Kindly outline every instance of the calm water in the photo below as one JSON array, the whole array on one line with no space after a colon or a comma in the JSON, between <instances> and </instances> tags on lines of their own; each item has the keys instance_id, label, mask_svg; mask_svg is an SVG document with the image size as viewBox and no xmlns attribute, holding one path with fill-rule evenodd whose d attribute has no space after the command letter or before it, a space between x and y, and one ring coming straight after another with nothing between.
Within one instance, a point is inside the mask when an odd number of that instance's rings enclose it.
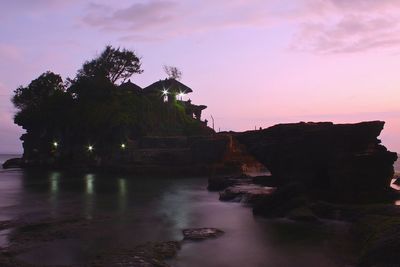
<instances>
[{"instance_id":1,"label":"calm water","mask_svg":"<svg viewBox=\"0 0 400 267\"><path fill-rule=\"evenodd\" d=\"M250 209L238 203L218 202L218 194L206 191L207 178L176 179L164 177L156 178L86 174L78 175L57 172L37 173L29 173L19 170L1 171L0 172L0 220L20 219L35 221L44 218L61 218L66 215L77 215L82 216L93 222L92 226L83 230L77 237L57 240L45 243L21 255L21 259L41 264L84 264L99 251L117 247L126 248L149 241L182 240L181 230L185 228L200 227L216 227L225 231L225 235L216 239L199 242L185 242L176 259L169 263L173 266L223 266L320 267L349 266L342 262L348 242L346 233L347 225L339 222L326 222L318 225L294 223L287 220L269 220L253 216ZM2 231L0 235L0 246L7 246L7 237L11 233ZM109 219L97 221L99 217Z\"/></svg>"}]
</instances>

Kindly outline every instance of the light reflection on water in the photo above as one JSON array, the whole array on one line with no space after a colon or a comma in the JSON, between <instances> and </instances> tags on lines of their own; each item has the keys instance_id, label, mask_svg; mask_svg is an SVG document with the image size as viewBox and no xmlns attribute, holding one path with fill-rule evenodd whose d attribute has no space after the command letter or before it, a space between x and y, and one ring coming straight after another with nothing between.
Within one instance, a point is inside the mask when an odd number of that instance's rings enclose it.
<instances>
[{"instance_id":1,"label":"light reflection on water","mask_svg":"<svg viewBox=\"0 0 400 267\"><path fill-rule=\"evenodd\" d=\"M171 261L172 266L263 266L267 263L271 266L278 267L282 266L333 267L344 266L336 260L341 257L334 244L344 231L340 226L309 225L301 226L285 221L273 221L253 216L251 210L238 203L219 202L217 193L206 192L207 179L202 178L192 179L155 178L103 175L96 174L76 175L61 172L39 173L19 172L0 173L0 197L0 214L8 214L8 219L31 218L39 219L51 217L61 218L65 215L75 214L91 220L90 227L86 227L72 239L49 242L21 255L21 259L40 264L84 264L92 256L101 251L116 247L131 248L136 245L151 241L182 240L181 229L195 227L216 227L226 231L224 235L217 239L200 242L185 242L177 258ZM52 255L52 257L41 257L37 255ZM97 220L103 216L108 220Z\"/></svg>"}]
</instances>

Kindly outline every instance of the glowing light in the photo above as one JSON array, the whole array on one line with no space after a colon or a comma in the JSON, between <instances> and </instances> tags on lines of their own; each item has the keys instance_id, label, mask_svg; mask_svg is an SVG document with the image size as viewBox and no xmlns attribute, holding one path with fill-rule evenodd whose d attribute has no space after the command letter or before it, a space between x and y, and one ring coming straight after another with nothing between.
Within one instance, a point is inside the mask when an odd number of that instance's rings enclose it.
<instances>
[{"instance_id":1,"label":"glowing light","mask_svg":"<svg viewBox=\"0 0 400 267\"><path fill-rule=\"evenodd\" d=\"M93 149L94 149L92 145L89 145L88 147L88 151L93 151Z\"/></svg>"},{"instance_id":2,"label":"glowing light","mask_svg":"<svg viewBox=\"0 0 400 267\"><path fill-rule=\"evenodd\" d=\"M178 97L178 99L179 97L181 101L182 99L185 94L183 92L179 92Z\"/></svg>"},{"instance_id":3,"label":"glowing light","mask_svg":"<svg viewBox=\"0 0 400 267\"><path fill-rule=\"evenodd\" d=\"M53 142L53 145L56 149L58 147L58 143L57 142Z\"/></svg>"},{"instance_id":4,"label":"glowing light","mask_svg":"<svg viewBox=\"0 0 400 267\"><path fill-rule=\"evenodd\" d=\"M121 145L121 149L125 149L126 147L126 146L123 142Z\"/></svg>"},{"instance_id":5,"label":"glowing light","mask_svg":"<svg viewBox=\"0 0 400 267\"><path fill-rule=\"evenodd\" d=\"M167 96L169 94L168 90L164 88L162 91L163 96Z\"/></svg>"}]
</instances>

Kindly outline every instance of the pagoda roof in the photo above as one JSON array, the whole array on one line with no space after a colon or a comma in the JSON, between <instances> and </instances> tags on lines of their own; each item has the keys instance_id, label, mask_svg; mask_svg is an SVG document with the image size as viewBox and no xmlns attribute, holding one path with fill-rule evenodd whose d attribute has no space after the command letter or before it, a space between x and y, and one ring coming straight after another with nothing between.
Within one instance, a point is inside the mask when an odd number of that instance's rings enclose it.
<instances>
[{"instance_id":1,"label":"pagoda roof","mask_svg":"<svg viewBox=\"0 0 400 267\"><path fill-rule=\"evenodd\" d=\"M136 92L138 92L142 91L142 88L134 83L133 84L130 80L130 78L127 82L123 83L118 87L123 90L128 90Z\"/></svg>"},{"instance_id":2,"label":"pagoda roof","mask_svg":"<svg viewBox=\"0 0 400 267\"><path fill-rule=\"evenodd\" d=\"M160 92L164 90L168 90L176 92L181 92L186 94L194 91L191 88L180 82L175 79L164 79L166 80L161 80L154 83L148 86L143 89L143 92L146 93Z\"/></svg>"}]
</instances>

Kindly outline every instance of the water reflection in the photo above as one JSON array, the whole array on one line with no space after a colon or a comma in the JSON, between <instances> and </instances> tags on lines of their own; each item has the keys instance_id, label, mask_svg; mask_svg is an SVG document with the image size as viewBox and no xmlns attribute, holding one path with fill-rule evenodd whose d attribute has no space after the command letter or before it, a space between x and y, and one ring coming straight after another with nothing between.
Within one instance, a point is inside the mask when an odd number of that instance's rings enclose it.
<instances>
[{"instance_id":1,"label":"water reflection","mask_svg":"<svg viewBox=\"0 0 400 267\"><path fill-rule=\"evenodd\" d=\"M271 266L337 267L345 264L336 264L332 259L342 256L332 244L347 242L336 242L336 234L325 234L324 223L320 227L300 228L295 224L283 227L274 225L271 221L253 217L251 210L238 203L227 203L218 201L218 194L205 191L207 179L189 179L130 177L101 174L77 175L61 172L51 173L31 173L14 175L7 187L0 187L0 216L10 212L12 219L25 218L35 221L34 215L47 219L50 212L62 220L64 215L82 217L93 220L86 227L70 230L79 231L69 242L52 241L47 244L48 249L38 246L24 259L41 264L66 265L86 265L84 259L91 257L100 251L106 251L117 247L128 248L151 241L172 240L182 240L182 228L195 227L217 227L227 232L220 238L197 243L185 242L178 256L173 262L172 266L230 266L234 267L245 266L265 266L266 261ZM12 208L3 205L8 198L14 200ZM23 187L19 188L19 181L23 181ZM4 175L0 180L0 184L5 180ZM43 257L47 253L54 257ZM56 251L49 249L57 247Z\"/></svg>"},{"instance_id":2,"label":"water reflection","mask_svg":"<svg viewBox=\"0 0 400 267\"><path fill-rule=\"evenodd\" d=\"M119 191L119 195L123 197L127 194L126 183L126 179L120 178L119 180L118 178Z\"/></svg>"},{"instance_id":3,"label":"water reflection","mask_svg":"<svg viewBox=\"0 0 400 267\"><path fill-rule=\"evenodd\" d=\"M124 213L127 207L127 182L125 178L122 178L118 179L118 196L119 202L118 206L120 213Z\"/></svg>"},{"instance_id":4,"label":"water reflection","mask_svg":"<svg viewBox=\"0 0 400 267\"><path fill-rule=\"evenodd\" d=\"M52 195L56 195L58 193L59 187L60 173L58 172L54 172L50 174L49 178L50 182L50 186Z\"/></svg>"},{"instance_id":5,"label":"water reflection","mask_svg":"<svg viewBox=\"0 0 400 267\"><path fill-rule=\"evenodd\" d=\"M86 219L91 219L93 218L93 214L95 202L94 191L94 186L95 180L96 178L94 174L87 174L86 176L85 174L84 180L86 185L85 198L84 212Z\"/></svg>"},{"instance_id":6,"label":"water reflection","mask_svg":"<svg viewBox=\"0 0 400 267\"><path fill-rule=\"evenodd\" d=\"M58 172L53 172L51 173L50 173L49 177L50 193L51 214L52 218L53 217L57 214L58 210L58 200L59 186L61 174Z\"/></svg>"},{"instance_id":7,"label":"water reflection","mask_svg":"<svg viewBox=\"0 0 400 267\"><path fill-rule=\"evenodd\" d=\"M87 174L85 177L86 187L86 194L91 195L93 194L94 190L94 185L95 175L91 174Z\"/></svg>"}]
</instances>

